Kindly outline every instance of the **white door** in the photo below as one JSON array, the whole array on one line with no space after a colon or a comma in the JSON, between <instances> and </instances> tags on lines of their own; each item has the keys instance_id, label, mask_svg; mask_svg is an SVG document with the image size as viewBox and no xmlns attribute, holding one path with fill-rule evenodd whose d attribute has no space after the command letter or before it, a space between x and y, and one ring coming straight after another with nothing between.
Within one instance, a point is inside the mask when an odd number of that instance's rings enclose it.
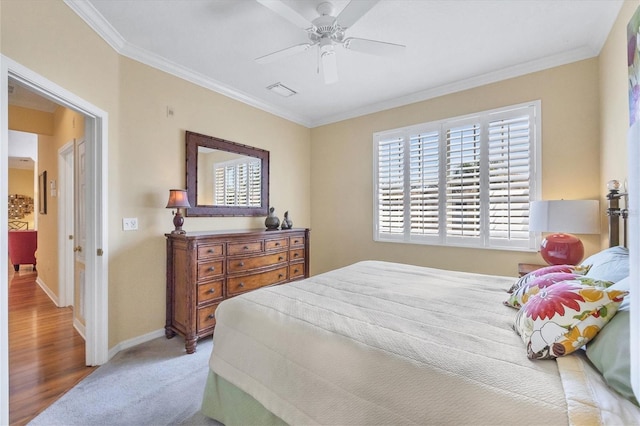
<instances>
[{"instance_id":1,"label":"white door","mask_svg":"<svg viewBox=\"0 0 640 426\"><path fill-rule=\"evenodd\" d=\"M75 246L74 250L75 254L75 264L74 268L75 276L75 296L74 322L78 328L78 321L82 324L81 331L84 337L85 312L86 258L85 254L87 245L86 242L86 193L87 189L86 180L86 147L85 140L83 139L76 142L75 181L75 231L74 236Z\"/></svg>"},{"instance_id":2,"label":"white door","mask_svg":"<svg viewBox=\"0 0 640 426\"><path fill-rule=\"evenodd\" d=\"M74 287L75 276L74 272L75 264L74 260L75 234L74 223L75 213L74 202L75 194L74 187L75 157L74 153L75 145L75 140L72 140L59 149L58 154L58 221L59 237L58 248L60 257L59 274L59 302L62 307L74 305Z\"/></svg>"}]
</instances>

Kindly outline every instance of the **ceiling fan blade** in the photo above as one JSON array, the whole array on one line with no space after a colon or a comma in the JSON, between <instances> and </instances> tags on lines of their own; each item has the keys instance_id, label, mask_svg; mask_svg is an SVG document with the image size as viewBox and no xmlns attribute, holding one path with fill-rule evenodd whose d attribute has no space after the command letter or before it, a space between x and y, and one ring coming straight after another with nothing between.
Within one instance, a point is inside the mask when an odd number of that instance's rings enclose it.
<instances>
[{"instance_id":1,"label":"ceiling fan blade","mask_svg":"<svg viewBox=\"0 0 640 426\"><path fill-rule=\"evenodd\" d=\"M292 9L280 0L256 0L257 2L271 10L300 28L308 31L316 29L312 22L311 22L294 10Z\"/></svg>"},{"instance_id":2,"label":"ceiling fan blade","mask_svg":"<svg viewBox=\"0 0 640 426\"><path fill-rule=\"evenodd\" d=\"M291 56L298 53L305 51L313 45L309 43L304 43L302 44L296 45L265 55L255 59L256 62L262 64L269 63L285 57Z\"/></svg>"},{"instance_id":3,"label":"ceiling fan blade","mask_svg":"<svg viewBox=\"0 0 640 426\"><path fill-rule=\"evenodd\" d=\"M358 38L348 38L343 41L343 46L347 49L370 54L382 56L389 56L403 52L406 46L398 44Z\"/></svg>"},{"instance_id":4,"label":"ceiling fan blade","mask_svg":"<svg viewBox=\"0 0 640 426\"><path fill-rule=\"evenodd\" d=\"M345 29L351 27L356 22L378 3L379 0L351 0L338 16L336 19L341 28Z\"/></svg>"}]
</instances>

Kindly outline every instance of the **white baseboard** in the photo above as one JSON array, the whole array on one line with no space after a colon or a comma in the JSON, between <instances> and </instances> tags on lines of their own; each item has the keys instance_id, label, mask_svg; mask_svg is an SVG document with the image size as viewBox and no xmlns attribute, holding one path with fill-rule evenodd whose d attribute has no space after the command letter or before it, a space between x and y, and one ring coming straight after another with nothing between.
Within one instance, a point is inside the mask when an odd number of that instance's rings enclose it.
<instances>
[{"instance_id":1,"label":"white baseboard","mask_svg":"<svg viewBox=\"0 0 640 426\"><path fill-rule=\"evenodd\" d=\"M118 352L163 336L165 336L165 329L164 328L130 339L129 339L119 343L110 349L109 348L108 358L110 359L118 353Z\"/></svg>"},{"instance_id":2,"label":"white baseboard","mask_svg":"<svg viewBox=\"0 0 640 426\"><path fill-rule=\"evenodd\" d=\"M74 317L73 322L73 326L76 330L86 342L85 327L85 325L80 322L78 318Z\"/></svg>"},{"instance_id":3,"label":"white baseboard","mask_svg":"<svg viewBox=\"0 0 640 426\"><path fill-rule=\"evenodd\" d=\"M60 307L59 301L57 295L50 289L48 287L42 280L40 276L36 277L36 282L42 289L53 302L56 306L56 307Z\"/></svg>"}]
</instances>

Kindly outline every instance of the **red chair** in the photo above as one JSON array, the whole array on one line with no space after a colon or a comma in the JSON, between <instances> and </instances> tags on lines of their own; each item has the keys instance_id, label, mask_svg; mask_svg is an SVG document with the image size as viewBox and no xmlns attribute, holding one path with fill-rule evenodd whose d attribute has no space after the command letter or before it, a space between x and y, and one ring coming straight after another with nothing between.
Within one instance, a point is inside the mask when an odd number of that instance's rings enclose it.
<instances>
[{"instance_id":1,"label":"red chair","mask_svg":"<svg viewBox=\"0 0 640 426\"><path fill-rule=\"evenodd\" d=\"M33 269L36 270L36 260L35 253L37 249L37 230L10 230L8 233L8 244L9 258L14 267L15 271L19 271L19 266L22 264L29 264L33 265Z\"/></svg>"}]
</instances>

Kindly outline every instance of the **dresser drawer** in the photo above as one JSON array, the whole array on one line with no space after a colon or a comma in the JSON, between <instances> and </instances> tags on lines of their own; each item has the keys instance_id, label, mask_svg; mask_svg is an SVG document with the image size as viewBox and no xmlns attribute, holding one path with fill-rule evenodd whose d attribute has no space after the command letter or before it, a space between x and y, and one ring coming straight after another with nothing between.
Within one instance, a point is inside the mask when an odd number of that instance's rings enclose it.
<instances>
[{"instance_id":1,"label":"dresser drawer","mask_svg":"<svg viewBox=\"0 0 640 426\"><path fill-rule=\"evenodd\" d=\"M208 328L212 328L216 324L215 315L214 315L218 305L204 307L198 309L197 327L197 331L199 332Z\"/></svg>"},{"instance_id":2,"label":"dresser drawer","mask_svg":"<svg viewBox=\"0 0 640 426\"><path fill-rule=\"evenodd\" d=\"M250 241L235 243L228 243L228 255L232 256L242 254L248 254L262 252L264 248L264 240L253 240L255 241Z\"/></svg>"},{"instance_id":3,"label":"dresser drawer","mask_svg":"<svg viewBox=\"0 0 640 426\"><path fill-rule=\"evenodd\" d=\"M224 248L223 244L199 244L197 249L198 255L198 260L202 260L210 258L223 256L224 252L223 248Z\"/></svg>"},{"instance_id":4,"label":"dresser drawer","mask_svg":"<svg viewBox=\"0 0 640 426\"><path fill-rule=\"evenodd\" d=\"M237 294L262 287L284 282L287 280L287 271L288 267L285 266L280 268L270 271L238 277L228 278L227 281L227 291L229 295Z\"/></svg>"},{"instance_id":5,"label":"dresser drawer","mask_svg":"<svg viewBox=\"0 0 640 426\"><path fill-rule=\"evenodd\" d=\"M223 297L223 280L219 280L210 283L202 284L198 285L198 304L200 305Z\"/></svg>"},{"instance_id":6,"label":"dresser drawer","mask_svg":"<svg viewBox=\"0 0 640 426\"><path fill-rule=\"evenodd\" d=\"M202 262L198 263L198 273L197 278L198 282L207 280L211 278L220 276L224 273L223 266L224 263L222 259L218 260L206 262Z\"/></svg>"},{"instance_id":7,"label":"dresser drawer","mask_svg":"<svg viewBox=\"0 0 640 426\"><path fill-rule=\"evenodd\" d=\"M289 279L291 280L300 279L305 277L305 264L303 262L295 264L291 264L289 267Z\"/></svg>"},{"instance_id":8,"label":"dresser drawer","mask_svg":"<svg viewBox=\"0 0 640 426\"><path fill-rule=\"evenodd\" d=\"M229 259L227 269L228 273L248 272L248 271L259 268L275 265L279 263L287 261L288 252L284 251L284 252L277 253L237 259Z\"/></svg>"},{"instance_id":9,"label":"dresser drawer","mask_svg":"<svg viewBox=\"0 0 640 426\"><path fill-rule=\"evenodd\" d=\"M294 250L289 250L289 255L290 261L294 261L303 260L305 256L305 250L303 249L298 249Z\"/></svg>"},{"instance_id":10,"label":"dresser drawer","mask_svg":"<svg viewBox=\"0 0 640 426\"><path fill-rule=\"evenodd\" d=\"M273 250L285 248L288 248L289 244L289 238L283 238L279 239L271 240L266 240L265 243L265 250L270 251L268 250Z\"/></svg>"},{"instance_id":11,"label":"dresser drawer","mask_svg":"<svg viewBox=\"0 0 640 426\"><path fill-rule=\"evenodd\" d=\"M304 247L305 245L305 237L302 233L301 235L293 236L290 237L290 246L293 247Z\"/></svg>"}]
</instances>

